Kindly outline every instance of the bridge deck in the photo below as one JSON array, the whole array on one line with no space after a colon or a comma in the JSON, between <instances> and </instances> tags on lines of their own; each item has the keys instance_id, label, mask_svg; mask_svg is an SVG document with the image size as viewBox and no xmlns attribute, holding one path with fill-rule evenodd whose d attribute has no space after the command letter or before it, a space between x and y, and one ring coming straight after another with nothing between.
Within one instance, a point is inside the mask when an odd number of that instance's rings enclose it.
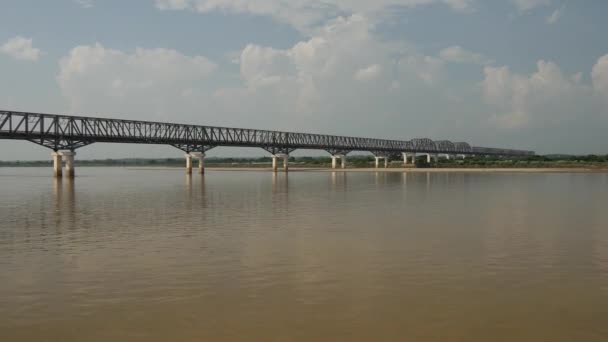
<instances>
[{"instance_id":1,"label":"bridge deck","mask_svg":"<svg viewBox=\"0 0 608 342\"><path fill-rule=\"evenodd\" d=\"M454 143L446 140L436 141L429 139L395 140L316 134L208 126L142 121L75 116L8 111L0 111L0 139L14 139L31 141L54 150L73 150L97 142L151 144L167 144L188 152L204 152L211 148L218 146L260 147L271 153L289 153L297 149L312 149L325 150L333 154L355 151L368 151L377 155L398 154L405 152L412 153L481 154L490 155L523 156L535 155L533 151L479 147L475 147L463 142Z\"/></svg>"}]
</instances>

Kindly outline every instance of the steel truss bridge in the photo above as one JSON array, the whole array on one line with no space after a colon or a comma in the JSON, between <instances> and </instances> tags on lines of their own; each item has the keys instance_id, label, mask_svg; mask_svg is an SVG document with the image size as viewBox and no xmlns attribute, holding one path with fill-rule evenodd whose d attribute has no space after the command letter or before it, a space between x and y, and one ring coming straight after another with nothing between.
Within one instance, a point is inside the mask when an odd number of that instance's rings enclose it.
<instances>
[{"instance_id":1,"label":"steel truss bridge","mask_svg":"<svg viewBox=\"0 0 608 342\"><path fill-rule=\"evenodd\" d=\"M377 156L387 157L404 153L448 154L509 156L527 156L534 155L533 151L480 147L472 146L465 142L453 142L446 140L436 141L426 138L407 140L392 140L276 131L181 124L48 114L0 110L0 139L26 140L56 151L63 150L74 150L97 142L108 143L161 144L173 146L187 153L196 152L205 152L210 149L219 146L260 147L272 154L289 154L297 149L309 149L324 150L333 155L345 155L353 151L367 151Z\"/></svg>"}]
</instances>

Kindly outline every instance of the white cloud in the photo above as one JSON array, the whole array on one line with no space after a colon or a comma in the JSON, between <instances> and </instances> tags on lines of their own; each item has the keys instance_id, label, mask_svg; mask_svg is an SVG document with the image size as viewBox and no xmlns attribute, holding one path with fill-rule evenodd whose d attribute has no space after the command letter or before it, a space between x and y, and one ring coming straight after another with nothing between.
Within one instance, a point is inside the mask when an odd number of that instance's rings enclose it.
<instances>
[{"instance_id":1,"label":"white cloud","mask_svg":"<svg viewBox=\"0 0 608 342\"><path fill-rule=\"evenodd\" d=\"M138 112L142 111L154 116L159 110L170 114L170 106L199 86L200 80L206 80L217 66L203 56L186 56L174 50L160 49L137 49L131 53L106 48L100 44L79 46L72 49L69 54L60 60L60 69L57 80L64 95L68 100L73 112L83 111Z\"/></svg>"},{"instance_id":2,"label":"white cloud","mask_svg":"<svg viewBox=\"0 0 608 342\"><path fill-rule=\"evenodd\" d=\"M75 4L76 4L84 8L92 8L94 4L93 0L73 0Z\"/></svg>"},{"instance_id":3,"label":"white cloud","mask_svg":"<svg viewBox=\"0 0 608 342\"><path fill-rule=\"evenodd\" d=\"M406 75L413 75L420 81L429 86L436 84L440 81L443 76L445 66L445 62L438 58L431 56L426 56L415 54L403 57L399 62L399 70Z\"/></svg>"},{"instance_id":4,"label":"white cloud","mask_svg":"<svg viewBox=\"0 0 608 342\"><path fill-rule=\"evenodd\" d=\"M485 65L493 63L488 58L482 55L465 49L459 46L451 46L440 51L440 57L446 61L450 62L461 63L478 64Z\"/></svg>"},{"instance_id":5,"label":"white cloud","mask_svg":"<svg viewBox=\"0 0 608 342\"><path fill-rule=\"evenodd\" d=\"M592 72L593 84L585 83L583 74L565 75L556 63L539 61L535 72L528 74L517 73L508 68L486 65L487 58L460 47L451 47L434 56L425 55L406 43L384 40L375 35L373 21L361 14L332 19L314 31L313 35L285 49L249 44L237 54L238 70L233 72L229 68L215 72L216 66L204 57L184 55L176 51L160 49L115 50L96 45L75 47L61 62L58 82L73 111L90 115L102 115L139 119L198 123L203 124L409 139L424 136L439 139L465 140L473 144L535 149L542 145L549 152L580 122L579 141L569 150L560 148L559 152L583 151L590 147L601 148L597 139L587 139L587 133L598 135L608 127L608 105L600 100L608 97L608 55L599 59ZM454 62L485 66L483 82L459 79L447 70ZM535 141L545 129L551 129L552 134Z\"/></svg>"},{"instance_id":6,"label":"white cloud","mask_svg":"<svg viewBox=\"0 0 608 342\"><path fill-rule=\"evenodd\" d=\"M560 8L554 10L550 16L548 18L547 16L546 22L549 24L554 24L562 17L564 9L564 7L560 7Z\"/></svg>"},{"instance_id":7,"label":"white cloud","mask_svg":"<svg viewBox=\"0 0 608 342\"><path fill-rule=\"evenodd\" d=\"M183 10L189 8L193 3L189 0L156 0L156 7L161 10Z\"/></svg>"},{"instance_id":8,"label":"white cloud","mask_svg":"<svg viewBox=\"0 0 608 342\"><path fill-rule=\"evenodd\" d=\"M608 54L598 59L598 60L592 70L592 79L594 88L602 98L608 102Z\"/></svg>"},{"instance_id":9,"label":"white cloud","mask_svg":"<svg viewBox=\"0 0 608 342\"><path fill-rule=\"evenodd\" d=\"M608 115L608 108L599 104L599 97L596 96L593 88L601 92L608 86L608 57L604 60L600 59L593 69L594 85L592 86L581 83L581 73L566 77L557 64L541 60L537 64L537 71L529 75L522 75L511 72L508 67L488 67L484 68L485 78L482 84L485 101L494 109L494 120L500 125L507 128L516 128L528 125L546 125L558 122L566 122L573 119L584 120L583 115Z\"/></svg>"},{"instance_id":10,"label":"white cloud","mask_svg":"<svg viewBox=\"0 0 608 342\"><path fill-rule=\"evenodd\" d=\"M368 15L380 13L388 8L397 7L403 7L408 8L438 3L446 5L456 11L467 12L472 10L474 0L379 0L375 1L361 0L258 0L254 1L246 0L155 0L156 7L161 10L190 10L205 13L215 11L220 11L236 13L244 13L256 15L270 16L280 22L288 24L300 30L307 31L312 27L322 25L329 19L342 15L348 15L359 13Z\"/></svg>"},{"instance_id":11,"label":"white cloud","mask_svg":"<svg viewBox=\"0 0 608 342\"><path fill-rule=\"evenodd\" d=\"M380 123L385 119L402 120L405 102L413 105L427 101L433 105L441 104L444 100L441 93L445 62L439 58L422 54L406 44L383 41L374 35L373 26L366 16L354 15L349 17L339 17L318 30L315 35L286 49L277 49L249 44L242 52L240 59L240 72L244 87L225 88L216 92L216 99L232 113L241 111L240 106L255 108L255 112L262 113L274 124L273 128L319 131L319 123L324 122L323 127L335 133L355 134L364 127L370 130L366 134L376 135L388 128ZM429 117L447 115L442 111L436 110ZM413 131L418 123L410 123L407 128ZM405 133L395 130L399 137Z\"/></svg>"},{"instance_id":12,"label":"white cloud","mask_svg":"<svg viewBox=\"0 0 608 342\"><path fill-rule=\"evenodd\" d=\"M293 67L293 63L287 51L253 45L246 46L242 52L241 57L241 75L248 86L252 88L260 86L267 86L294 79L295 68Z\"/></svg>"},{"instance_id":13,"label":"white cloud","mask_svg":"<svg viewBox=\"0 0 608 342\"><path fill-rule=\"evenodd\" d=\"M513 2L520 12L526 12L532 10L536 8L550 5L552 1L550 0L512 0Z\"/></svg>"},{"instance_id":14,"label":"white cloud","mask_svg":"<svg viewBox=\"0 0 608 342\"><path fill-rule=\"evenodd\" d=\"M19 60L36 61L40 58L41 54L41 50L33 47L31 38L26 38L18 36L8 40L5 44L0 47L0 52Z\"/></svg>"},{"instance_id":15,"label":"white cloud","mask_svg":"<svg viewBox=\"0 0 608 342\"><path fill-rule=\"evenodd\" d=\"M473 6L474 0L444 0L443 2L448 5L454 10L467 12L468 11L472 11L474 7Z\"/></svg>"},{"instance_id":16,"label":"white cloud","mask_svg":"<svg viewBox=\"0 0 608 342\"><path fill-rule=\"evenodd\" d=\"M374 64L367 67L357 70L354 76L354 79L360 81L364 82L366 81L370 81L378 77L379 76L382 69L380 65L376 64Z\"/></svg>"}]
</instances>

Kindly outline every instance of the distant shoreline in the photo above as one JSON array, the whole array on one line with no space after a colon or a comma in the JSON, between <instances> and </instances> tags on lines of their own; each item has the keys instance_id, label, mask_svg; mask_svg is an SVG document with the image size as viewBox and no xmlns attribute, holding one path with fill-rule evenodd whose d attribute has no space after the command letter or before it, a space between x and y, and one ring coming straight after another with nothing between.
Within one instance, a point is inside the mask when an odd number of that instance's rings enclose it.
<instances>
[{"instance_id":1,"label":"distant shoreline","mask_svg":"<svg viewBox=\"0 0 608 342\"><path fill-rule=\"evenodd\" d=\"M362 167L354 167L343 169L339 168L335 169L321 166L294 166L289 168L289 172L334 172L339 173L343 172L350 173L444 173L608 173L608 167L528 167L429 167L425 168L407 167L394 167L384 168ZM105 168L122 168L130 170L153 171L184 171L186 167L180 166L149 166L127 165L77 165L77 167L88 168L98 167ZM219 172L272 172L272 168L264 166L255 167L245 166L207 166L204 171ZM48 168L48 165L5 165L0 168ZM284 172L280 166L277 172ZM193 169L193 173L196 174L196 165Z\"/></svg>"},{"instance_id":2,"label":"distant shoreline","mask_svg":"<svg viewBox=\"0 0 608 342\"><path fill-rule=\"evenodd\" d=\"M533 156L522 158L515 158L475 156L464 159L449 159L441 158L429 164L426 157L421 157L416 160L416 166L411 164L404 165L402 160L395 157L390 160L387 168L374 168L375 161L372 156L354 155L348 158L346 169L331 169L332 161L329 157L289 157L289 171L294 172L405 172L418 173L422 172L499 173L608 173L608 155L587 155L575 156L559 155ZM116 167L137 170L184 170L186 161L182 158L136 158L132 159L86 159L76 160L75 168L92 167ZM210 157L205 159L205 168L209 171L232 171L271 172L272 159L268 157L246 158L228 157L222 158ZM11 167L41 167L52 168L52 160L17 161L0 161L0 168ZM278 172L282 169L281 161ZM198 166L195 161L194 169Z\"/></svg>"}]
</instances>

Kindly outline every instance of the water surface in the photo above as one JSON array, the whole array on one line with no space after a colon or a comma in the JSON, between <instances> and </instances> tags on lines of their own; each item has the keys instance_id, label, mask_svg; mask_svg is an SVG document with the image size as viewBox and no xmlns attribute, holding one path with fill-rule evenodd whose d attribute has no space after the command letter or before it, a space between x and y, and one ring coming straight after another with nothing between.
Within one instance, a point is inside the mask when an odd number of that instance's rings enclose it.
<instances>
[{"instance_id":1,"label":"water surface","mask_svg":"<svg viewBox=\"0 0 608 342\"><path fill-rule=\"evenodd\" d=\"M306 340L391 341L607 341L608 337L608 174L413 173L332 173L294 172L287 175L262 172L209 172L204 176L185 177L182 170L133 170L117 168L79 168L76 180L55 181L47 168L0 168L0 341L216 341L227 340L274 341Z\"/></svg>"}]
</instances>

